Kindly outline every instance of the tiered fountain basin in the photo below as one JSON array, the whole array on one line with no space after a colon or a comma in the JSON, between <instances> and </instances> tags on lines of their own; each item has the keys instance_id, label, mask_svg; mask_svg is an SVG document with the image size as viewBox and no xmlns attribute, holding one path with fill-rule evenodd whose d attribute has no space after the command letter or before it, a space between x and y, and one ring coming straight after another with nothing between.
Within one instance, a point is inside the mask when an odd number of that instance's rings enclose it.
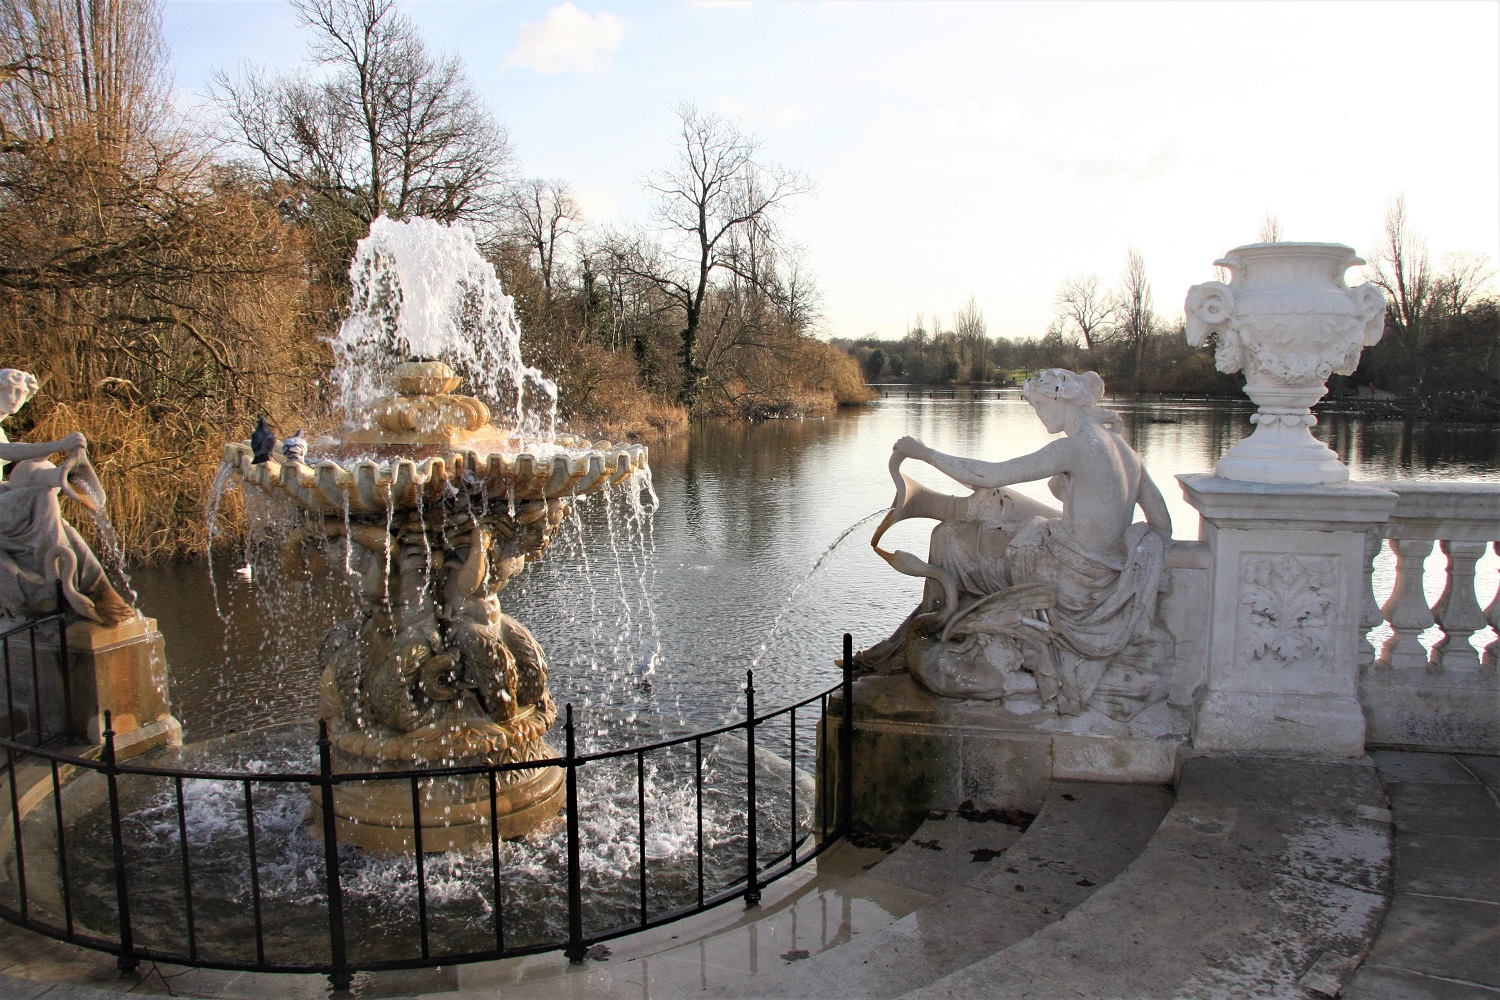
<instances>
[{"instance_id":1,"label":"tiered fountain basin","mask_svg":"<svg viewBox=\"0 0 1500 1000\"><path fill-rule=\"evenodd\" d=\"M545 551L575 498L607 489L649 469L647 448L566 437L531 447L488 423L489 411L479 399L451 394L458 381L440 362L412 362L396 369L395 394L372 407L370 426L315 441L308 455L295 448L257 458L251 443L226 444L223 463L243 481L299 512L285 524L286 572L350 572L360 576L360 613L330 630L318 653L323 668L318 716L327 723L335 770L343 774L396 771L396 777L340 780L334 798L339 842L387 852L459 850L498 835L518 837L553 818L563 806L564 790L560 768L533 764L559 756L543 739L556 720L542 649L523 625L501 611L498 591ZM474 769L465 774L423 775L443 769ZM342 559L329 551L342 543Z\"/></svg>"},{"instance_id":2,"label":"tiered fountain basin","mask_svg":"<svg viewBox=\"0 0 1500 1000\"><path fill-rule=\"evenodd\" d=\"M365 456L344 463L327 457L310 464L271 458L256 466L249 442L233 442L224 446L223 460L246 483L289 499L305 511L342 517L346 509L352 515L384 514L393 504L397 509L439 503L452 487L470 489L477 483L494 502L549 500L563 502L617 485L648 466L648 448L638 444L621 445L560 436L552 453L523 452L483 454L472 450L420 459L402 458L381 461Z\"/></svg>"}]
</instances>

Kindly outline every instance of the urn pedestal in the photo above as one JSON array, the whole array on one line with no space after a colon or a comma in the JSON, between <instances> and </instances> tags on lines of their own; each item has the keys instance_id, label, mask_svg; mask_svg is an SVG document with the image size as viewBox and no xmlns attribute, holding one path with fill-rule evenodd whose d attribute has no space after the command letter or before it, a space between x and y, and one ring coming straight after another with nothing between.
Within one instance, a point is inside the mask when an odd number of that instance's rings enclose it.
<instances>
[{"instance_id":1,"label":"urn pedestal","mask_svg":"<svg viewBox=\"0 0 1500 1000\"><path fill-rule=\"evenodd\" d=\"M1349 471L1335 453L1310 433L1317 420L1309 409L1325 395L1330 374L1353 374L1364 347L1376 344L1384 331L1385 299L1380 289L1369 283L1350 289L1343 279L1347 269L1364 263L1349 246L1326 243L1275 243L1240 246L1215 263L1234 273L1229 284L1213 281L1191 287L1185 304L1187 340L1196 347L1215 337L1217 368L1226 373L1245 371L1245 391L1258 405L1252 434L1232 447L1217 463L1216 476L1247 482L1315 485L1348 481Z\"/></svg>"},{"instance_id":2,"label":"urn pedestal","mask_svg":"<svg viewBox=\"0 0 1500 1000\"><path fill-rule=\"evenodd\" d=\"M1358 757L1365 752L1366 721L1360 704L1358 653L1364 627L1361 612L1366 583L1365 538L1388 519L1397 495L1374 484L1275 485L1232 482L1218 475L1178 475L1186 501L1202 514L1201 538L1211 552L1207 670L1192 702L1192 744L1196 749L1217 752L1266 752Z\"/></svg>"}]
</instances>

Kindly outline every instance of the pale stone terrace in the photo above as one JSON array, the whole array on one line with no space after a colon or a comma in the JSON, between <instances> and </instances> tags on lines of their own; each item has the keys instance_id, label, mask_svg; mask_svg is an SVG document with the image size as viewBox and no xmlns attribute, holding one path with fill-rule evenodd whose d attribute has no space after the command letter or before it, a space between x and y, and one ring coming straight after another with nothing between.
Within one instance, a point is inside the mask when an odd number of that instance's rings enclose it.
<instances>
[{"instance_id":1,"label":"pale stone terrace","mask_svg":"<svg viewBox=\"0 0 1500 1000\"><path fill-rule=\"evenodd\" d=\"M1358 1000L1478 998L1500 996L1500 757L1378 752L1361 762L1315 762L1263 757L1196 757L1185 762L1174 796L1161 786L1054 782L1039 815L1025 832L990 814L936 815L893 853L842 844L810 871L771 886L761 907L745 911L733 904L669 927L613 942L579 967L555 954L474 966L357 977L353 994L365 997L517 998L734 996L739 997L1087 998L1342 997ZM143 967L138 977L118 978L111 957L70 948L9 927L0 932L0 997L93 1000L120 993L237 998L314 998L328 994L324 978Z\"/></svg>"}]
</instances>

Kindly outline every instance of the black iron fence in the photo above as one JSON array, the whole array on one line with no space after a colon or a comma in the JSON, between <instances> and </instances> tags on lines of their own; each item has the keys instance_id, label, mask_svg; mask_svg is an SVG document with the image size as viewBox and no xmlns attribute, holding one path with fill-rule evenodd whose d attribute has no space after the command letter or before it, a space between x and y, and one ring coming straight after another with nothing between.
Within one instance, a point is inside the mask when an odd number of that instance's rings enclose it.
<instances>
[{"instance_id":1,"label":"black iron fence","mask_svg":"<svg viewBox=\"0 0 1500 1000\"><path fill-rule=\"evenodd\" d=\"M56 611L50 615L0 629L0 651L3 655L4 684L6 711L0 721L4 726L0 738L40 746L78 734L72 732L71 718L73 707L70 672L57 666L68 663L68 649L63 585L56 585Z\"/></svg>"},{"instance_id":2,"label":"black iron fence","mask_svg":"<svg viewBox=\"0 0 1500 1000\"><path fill-rule=\"evenodd\" d=\"M800 701L763 714L756 711L753 674L747 672L745 716L738 722L630 747L583 752L571 704L565 709L563 756L520 763L375 772L335 772L326 724L319 723L315 769L168 767L118 760L110 715L99 748L72 753L46 732L15 729L1 739L10 812L0 823L0 917L49 937L116 955L122 971L147 961L232 970L322 973L341 990L355 973L484 961L561 949L577 963L598 943L698 913L737 898L756 906L764 886L807 864L847 832L852 806L851 639L845 635L843 680ZM341 842L334 790L343 782L408 783L414 844L400 857L370 855ZM488 842L459 856L423 852L423 788L451 778L489 784ZM501 841L500 804L512 772L564 769L565 816L517 863L518 841ZM53 624L52 617L3 633L10 685L9 645ZM194 812L206 801L219 810L204 820ZM32 692L44 690L39 669Z\"/></svg>"}]
</instances>

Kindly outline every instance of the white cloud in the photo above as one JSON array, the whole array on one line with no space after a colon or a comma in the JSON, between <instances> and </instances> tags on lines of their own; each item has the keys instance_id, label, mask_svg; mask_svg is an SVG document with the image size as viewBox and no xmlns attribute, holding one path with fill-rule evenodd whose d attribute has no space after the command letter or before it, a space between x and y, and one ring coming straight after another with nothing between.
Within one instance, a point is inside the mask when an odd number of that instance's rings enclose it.
<instances>
[{"instance_id":1,"label":"white cloud","mask_svg":"<svg viewBox=\"0 0 1500 1000\"><path fill-rule=\"evenodd\" d=\"M607 12L590 15L569 1L550 9L545 20L538 24L529 22L522 25L518 43L506 58L505 66L517 65L543 74L600 72L608 67L610 54L618 48L625 29L625 21Z\"/></svg>"}]
</instances>

